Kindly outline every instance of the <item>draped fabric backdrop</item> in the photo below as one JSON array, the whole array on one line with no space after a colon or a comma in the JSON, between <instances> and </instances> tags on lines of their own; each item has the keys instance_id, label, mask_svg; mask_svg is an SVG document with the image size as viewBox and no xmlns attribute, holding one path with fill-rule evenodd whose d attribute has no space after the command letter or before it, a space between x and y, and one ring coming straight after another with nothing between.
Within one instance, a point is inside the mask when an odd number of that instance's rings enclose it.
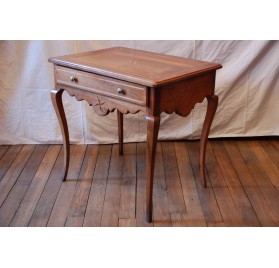
<instances>
[{"instance_id":1,"label":"draped fabric backdrop","mask_svg":"<svg viewBox=\"0 0 279 268\"><path fill-rule=\"evenodd\" d=\"M69 54L117 46L122 46L201 60L217 62L223 65L223 69L217 71L216 93L219 97L219 106L210 133L210 137L233 137L279 135L279 41L0 41L0 144L52 143L61 143L62 139L58 123L50 99L50 90L54 87L53 66L48 61L49 57ZM97 116L91 107L85 102L78 102L65 92L63 98L69 127L71 143L117 143L117 127L116 112L104 117ZM197 104L192 112L188 117L184 118L174 114L170 115L162 114L159 139L198 139L200 135L207 104L205 100L202 104ZM124 142L137 142L146 140L146 131L145 116L142 112L134 115L129 114L124 116Z\"/></svg>"}]
</instances>

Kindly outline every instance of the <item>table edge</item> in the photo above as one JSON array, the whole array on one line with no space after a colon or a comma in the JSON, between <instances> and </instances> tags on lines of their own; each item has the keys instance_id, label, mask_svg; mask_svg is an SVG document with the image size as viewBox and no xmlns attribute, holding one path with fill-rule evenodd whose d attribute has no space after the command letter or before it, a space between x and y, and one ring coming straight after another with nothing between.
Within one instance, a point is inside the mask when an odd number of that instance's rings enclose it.
<instances>
[{"instance_id":1,"label":"table edge","mask_svg":"<svg viewBox=\"0 0 279 268\"><path fill-rule=\"evenodd\" d=\"M62 66L77 70L85 71L87 72L105 76L121 80L130 82L149 87L157 87L169 84L170 83L179 81L212 71L215 71L222 68L222 65L217 63L216 64L202 70L193 72L178 76L173 77L169 79L158 81L156 81L148 79L138 76L131 76L127 74L116 73L116 72L106 70L95 67L91 67L69 62L62 60L60 60L55 57L52 57L48 59L49 62L59 66Z\"/></svg>"}]
</instances>

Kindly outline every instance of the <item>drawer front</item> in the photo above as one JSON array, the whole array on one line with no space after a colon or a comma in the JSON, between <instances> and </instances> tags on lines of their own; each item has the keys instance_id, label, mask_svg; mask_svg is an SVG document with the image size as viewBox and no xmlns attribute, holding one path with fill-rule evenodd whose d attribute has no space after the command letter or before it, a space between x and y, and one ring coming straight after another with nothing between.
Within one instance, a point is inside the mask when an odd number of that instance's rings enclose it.
<instances>
[{"instance_id":1,"label":"drawer front","mask_svg":"<svg viewBox=\"0 0 279 268\"><path fill-rule=\"evenodd\" d=\"M113 98L119 99L145 106L147 105L147 91L146 87L139 85L115 79L103 76L85 72L81 71L74 70L66 67L56 66L55 69L56 84L63 85L77 88Z\"/></svg>"}]
</instances>

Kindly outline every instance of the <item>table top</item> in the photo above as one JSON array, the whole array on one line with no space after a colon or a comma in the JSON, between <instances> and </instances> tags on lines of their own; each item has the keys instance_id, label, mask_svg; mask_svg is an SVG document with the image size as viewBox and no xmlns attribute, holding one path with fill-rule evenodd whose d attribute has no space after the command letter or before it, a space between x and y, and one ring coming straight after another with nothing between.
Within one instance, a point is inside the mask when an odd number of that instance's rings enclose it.
<instances>
[{"instance_id":1,"label":"table top","mask_svg":"<svg viewBox=\"0 0 279 268\"><path fill-rule=\"evenodd\" d=\"M111 48L57 57L50 58L49 61L55 64L106 76L139 84L151 87L155 87L167 84L215 70L222 68L220 64L179 57L156 53L133 49L122 47L114 47Z\"/></svg>"}]
</instances>

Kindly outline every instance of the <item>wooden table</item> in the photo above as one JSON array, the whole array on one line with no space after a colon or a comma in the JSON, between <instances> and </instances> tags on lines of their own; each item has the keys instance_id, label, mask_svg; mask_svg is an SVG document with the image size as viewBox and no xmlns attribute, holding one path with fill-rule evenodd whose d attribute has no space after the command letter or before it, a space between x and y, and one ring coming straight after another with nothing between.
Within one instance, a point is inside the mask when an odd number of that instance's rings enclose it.
<instances>
[{"instance_id":1,"label":"wooden table","mask_svg":"<svg viewBox=\"0 0 279 268\"><path fill-rule=\"evenodd\" d=\"M208 107L202 131L200 147L200 175L206 188L205 165L205 156L206 144L209 132L218 104L218 97L214 95L216 70L223 67L219 64L200 61L120 47L106 49L52 58L48 60L54 64L55 80L55 89L51 91L51 97L59 122L63 136L64 150L64 160L63 181L66 179L69 165L69 133L62 101L62 94L64 90L79 101L86 100L98 115L104 116L117 109L119 144L119 154L123 155L123 114L134 113L141 111L146 112L147 128L146 174L146 222L152 222L152 203L153 179L156 149L157 140L160 123L160 115L163 111L169 114L174 113L185 117L190 114L196 103L201 102L207 97Z\"/></svg>"}]
</instances>

